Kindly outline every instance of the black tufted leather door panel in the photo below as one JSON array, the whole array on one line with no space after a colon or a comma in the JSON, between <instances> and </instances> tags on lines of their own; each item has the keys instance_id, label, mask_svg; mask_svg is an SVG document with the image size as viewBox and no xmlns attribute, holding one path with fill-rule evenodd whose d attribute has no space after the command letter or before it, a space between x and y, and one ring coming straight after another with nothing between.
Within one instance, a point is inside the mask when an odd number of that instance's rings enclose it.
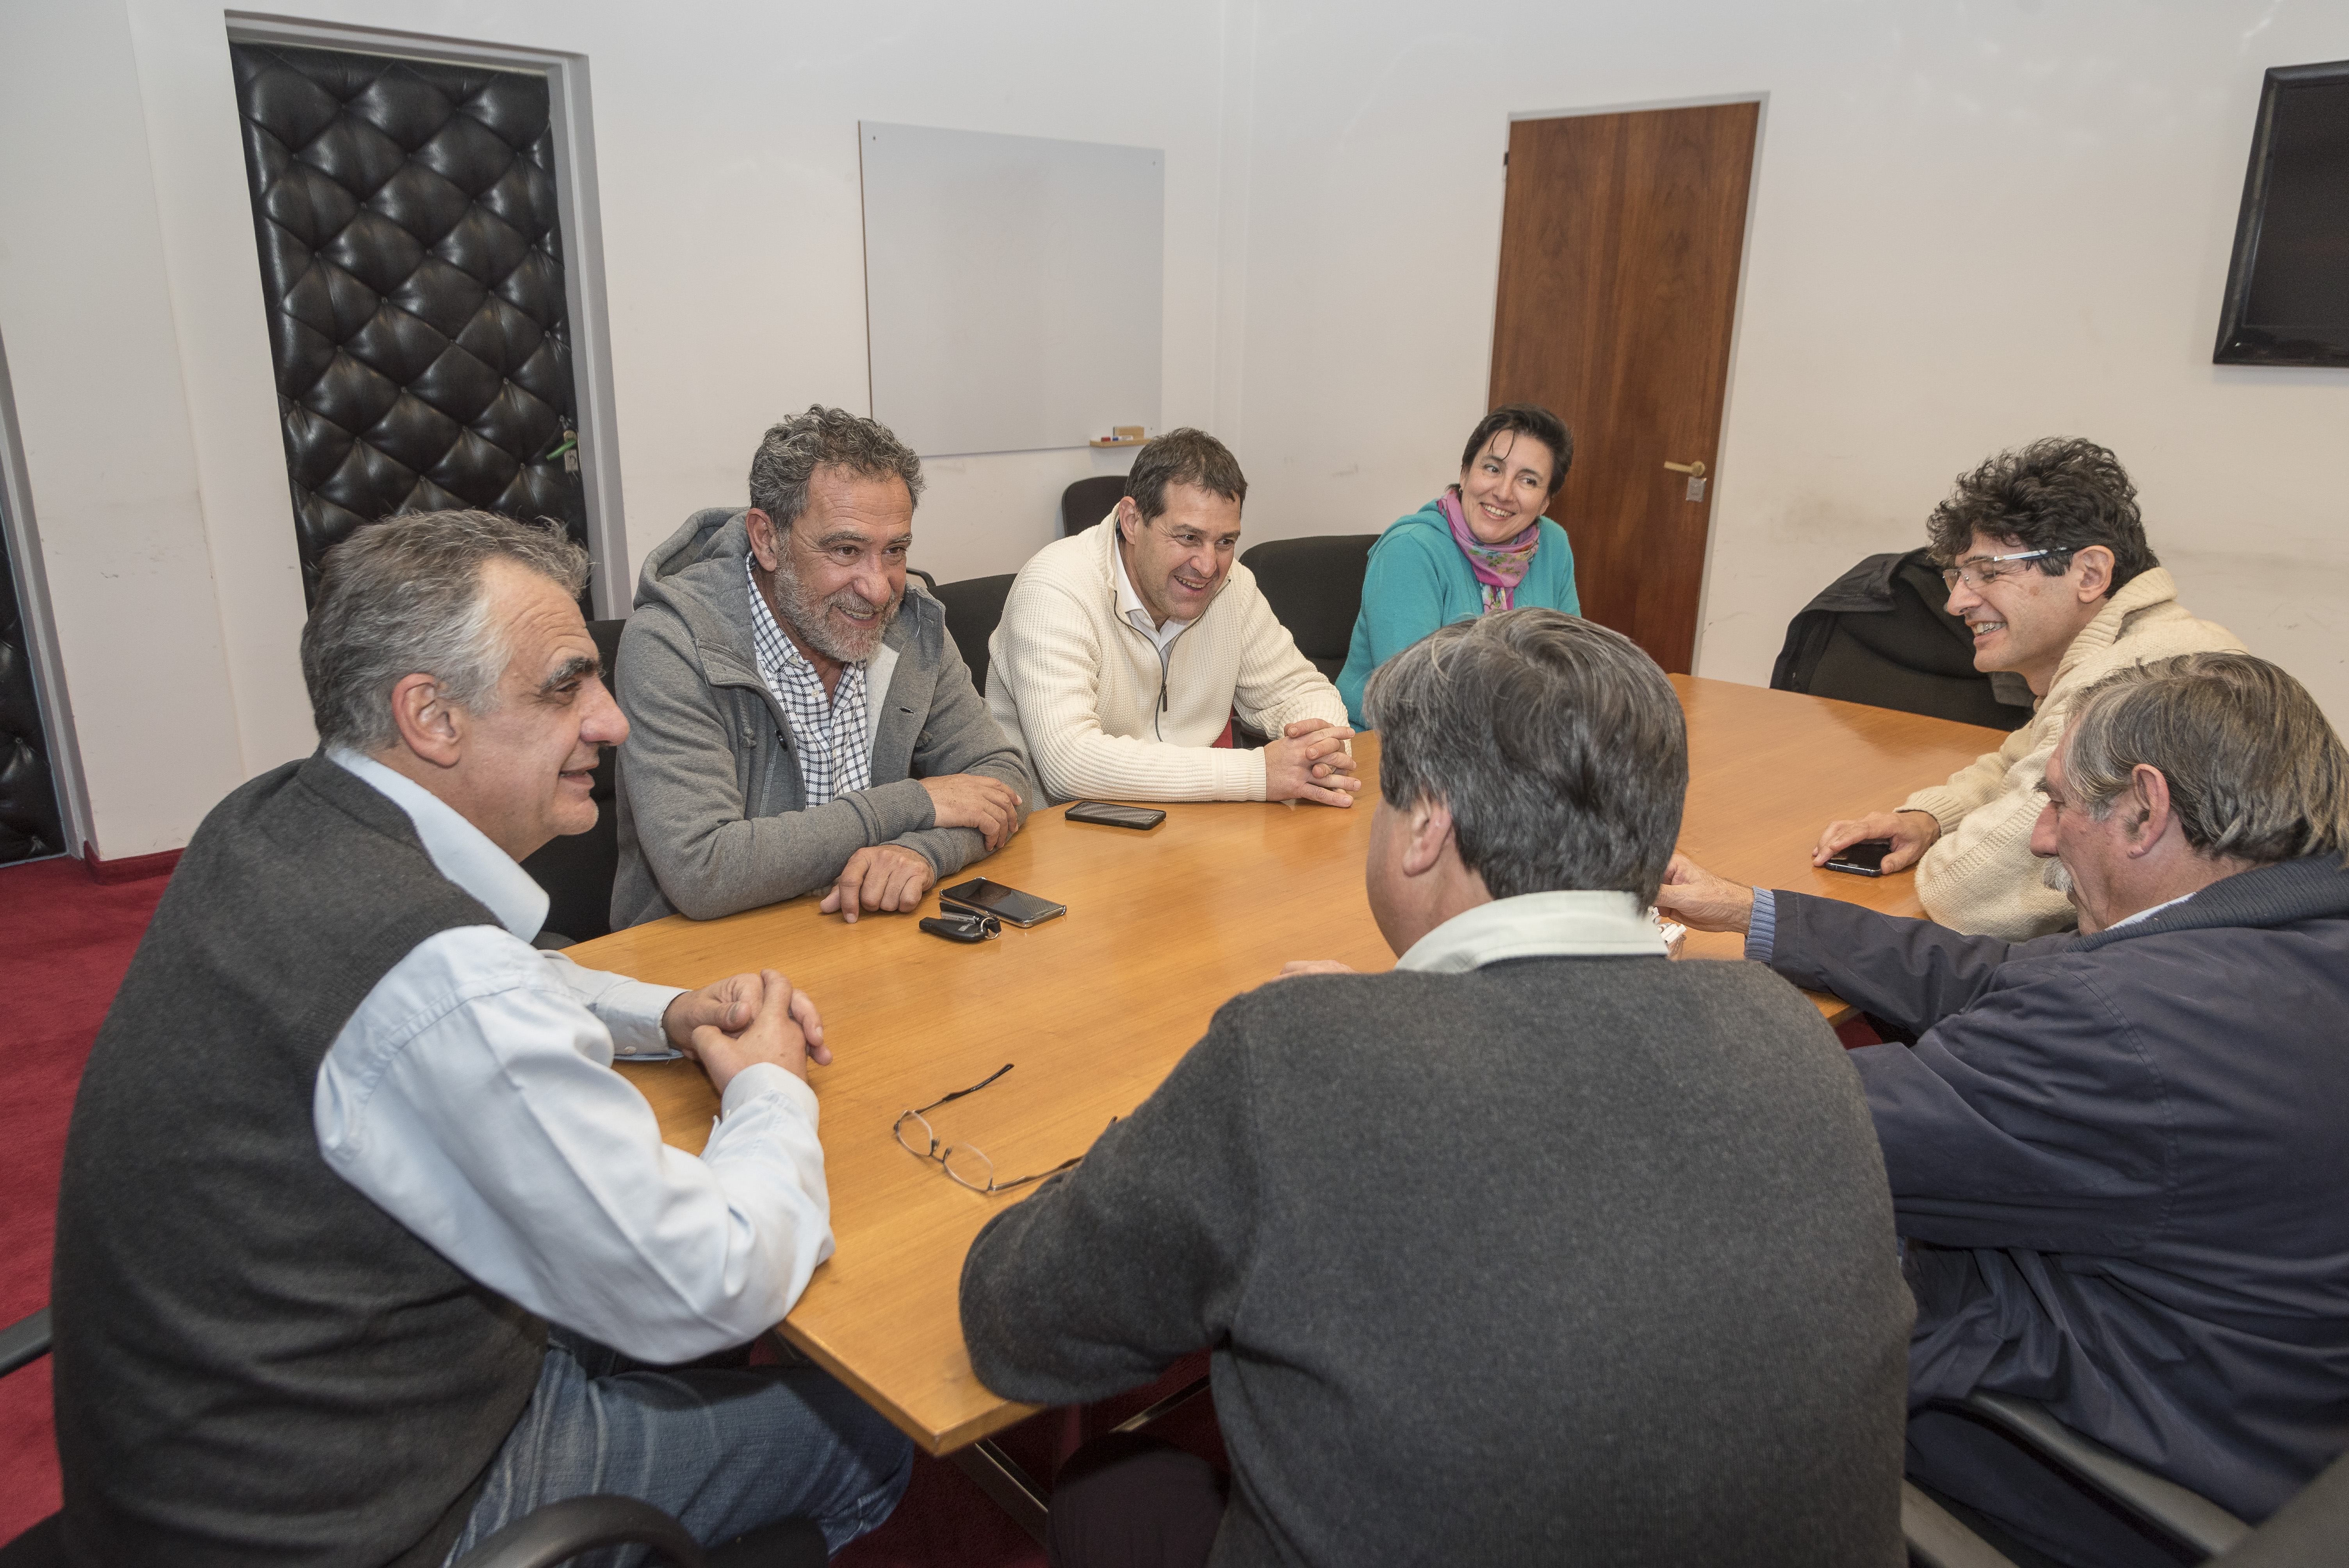
<instances>
[{"instance_id":1,"label":"black tufted leather door panel","mask_svg":"<svg viewBox=\"0 0 2349 1568\"><path fill-rule=\"evenodd\" d=\"M58 854L66 850L46 737L38 707L28 645L8 555L5 531L0 531L0 864Z\"/></svg>"},{"instance_id":2,"label":"black tufted leather door panel","mask_svg":"<svg viewBox=\"0 0 2349 1568\"><path fill-rule=\"evenodd\" d=\"M585 506L575 459L551 456L576 425L547 82L538 75L289 46L232 44L305 593L314 603L322 555L358 526L398 512L471 505L527 519L554 517L586 544Z\"/></svg>"}]
</instances>

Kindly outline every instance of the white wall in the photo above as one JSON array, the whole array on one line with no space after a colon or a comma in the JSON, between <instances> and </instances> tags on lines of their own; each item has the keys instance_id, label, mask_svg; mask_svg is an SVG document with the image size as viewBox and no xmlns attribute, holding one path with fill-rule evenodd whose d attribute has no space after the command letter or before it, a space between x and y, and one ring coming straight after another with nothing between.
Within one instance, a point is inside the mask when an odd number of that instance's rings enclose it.
<instances>
[{"instance_id":1,"label":"white wall","mask_svg":"<svg viewBox=\"0 0 2349 1568\"><path fill-rule=\"evenodd\" d=\"M202 0L5 0L1 57L0 311L103 855L116 857L180 844L226 789L315 745L296 660L302 601L222 10ZM1222 234L1226 53L1245 44L1222 5L1104 11L1067 0L1031 0L1013 10L928 1L875 9L727 2L648 11L626 0L524 0L492 5L431 0L313 0L305 19L582 53L589 57L630 573L695 507L742 501L749 455L768 422L814 401L868 409L856 120L864 119L1151 146L1168 154L1164 419L1214 424L1226 321L1218 293L1235 273ZM917 518L915 562L944 580L1011 569L1055 532L1059 490L1077 477L1123 470L1131 454L1082 449L941 460Z\"/></svg>"},{"instance_id":2,"label":"white wall","mask_svg":"<svg viewBox=\"0 0 2349 1568\"><path fill-rule=\"evenodd\" d=\"M2087 434L2115 448L2138 481L2149 532L2189 603L2295 672L2349 728L2349 490L2331 472L2349 446L2349 371L2216 367L2209 363L2261 75L2267 66L2349 57L2349 11L2333 0L2065 0L1547 5L1478 0L1264 0L1257 53L1241 450L1251 472L1250 530L1268 533L1370 531L1423 501L1455 473L1460 441L1485 405L1509 113L1766 92L1754 210L1723 448L1697 674L1765 683L1789 617L1860 555L1922 543L1922 520L1955 474L1995 449L2045 434Z\"/></svg>"},{"instance_id":3,"label":"white wall","mask_svg":"<svg viewBox=\"0 0 2349 1568\"><path fill-rule=\"evenodd\" d=\"M57 624L99 851L109 859L134 856L181 844L204 809L244 777L203 509L189 401L126 17L119 5L12 4L0 31L0 337L5 337L41 556Z\"/></svg>"},{"instance_id":4,"label":"white wall","mask_svg":"<svg viewBox=\"0 0 2349 1568\"><path fill-rule=\"evenodd\" d=\"M2349 372L2214 368L2208 360L2261 69L2349 55L2349 15L2333 0L1787 0L1764 8L1725 0L1243 0L1118 9L1060 0L829 8L719 0L650 12L622 0L309 0L314 19L580 52L589 57L631 570L693 507L740 500L748 454L765 423L812 400L866 407L856 119L860 118L1161 147L1168 152L1164 423L1200 422L1230 438L1251 474L1250 537L1378 529L1444 482L1485 387L1509 113L1767 92L1754 224L1723 449L1698 673L1762 682L1791 614L1850 560L1912 543L1951 475L1998 447L2058 431L2111 443L2139 478L2152 536L2195 607L2296 671L2349 726L2349 503L2333 470L2349 428ZM115 858L179 844L227 787L313 744L294 655L302 609L222 11L199 0L0 1L0 314L102 853ZM917 521L916 561L944 579L1008 570L1050 535L1059 488L1126 457L1082 450L939 460Z\"/></svg>"}]
</instances>

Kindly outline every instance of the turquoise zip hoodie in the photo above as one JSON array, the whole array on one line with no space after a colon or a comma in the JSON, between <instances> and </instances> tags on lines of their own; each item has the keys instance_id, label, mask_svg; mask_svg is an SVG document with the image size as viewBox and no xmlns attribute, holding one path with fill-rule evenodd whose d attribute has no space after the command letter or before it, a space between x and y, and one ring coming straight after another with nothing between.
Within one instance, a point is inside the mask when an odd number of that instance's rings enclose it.
<instances>
[{"instance_id":1,"label":"turquoise zip hoodie","mask_svg":"<svg viewBox=\"0 0 2349 1568\"><path fill-rule=\"evenodd\" d=\"M1353 630L1348 659L1336 683L1353 726L1364 727L1363 689L1377 666L1438 627L1481 614L1481 589L1435 499L1419 511L1398 521L1381 534L1369 555L1361 609ZM1526 576L1514 593L1513 607L1543 606L1579 615L1570 543L1563 528L1545 516L1538 521L1539 541Z\"/></svg>"}]
</instances>

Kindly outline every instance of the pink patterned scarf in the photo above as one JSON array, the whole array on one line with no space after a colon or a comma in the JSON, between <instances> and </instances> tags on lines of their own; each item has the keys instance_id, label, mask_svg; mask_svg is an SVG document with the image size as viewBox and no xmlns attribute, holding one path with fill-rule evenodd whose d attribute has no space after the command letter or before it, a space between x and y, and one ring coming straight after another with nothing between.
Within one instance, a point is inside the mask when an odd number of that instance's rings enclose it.
<instances>
[{"instance_id":1,"label":"pink patterned scarf","mask_svg":"<svg viewBox=\"0 0 2349 1568\"><path fill-rule=\"evenodd\" d=\"M1458 486L1449 487L1437 502L1450 527L1452 537L1467 560L1480 588L1482 614L1512 609L1514 590L1524 579L1539 542L1539 519L1506 544L1491 545L1482 542L1469 531Z\"/></svg>"}]
</instances>

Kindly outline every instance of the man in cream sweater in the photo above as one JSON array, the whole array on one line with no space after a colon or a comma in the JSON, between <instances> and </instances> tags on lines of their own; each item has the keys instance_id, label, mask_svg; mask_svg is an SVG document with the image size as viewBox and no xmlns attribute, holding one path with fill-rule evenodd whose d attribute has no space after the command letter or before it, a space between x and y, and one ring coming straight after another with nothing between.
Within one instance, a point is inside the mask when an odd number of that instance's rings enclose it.
<instances>
[{"instance_id":1,"label":"man in cream sweater","mask_svg":"<svg viewBox=\"0 0 2349 1568\"><path fill-rule=\"evenodd\" d=\"M2033 721L1942 784L1920 789L1896 810L1829 824L1814 851L1815 865L1861 839L1890 839L1886 873L1918 865L1918 895L1932 921L1962 933L2020 941L2069 928L2076 918L2054 861L2044 867L2030 851L2031 832L2044 802L2041 784L2076 696L2116 669L2191 653L2248 651L2226 628L2189 614L2146 540L2134 487L2111 451L2085 439L2049 438L1993 457L1961 480L1928 521L1930 540L1951 589L1947 608L1973 630L1977 669L2019 673L2036 699Z\"/></svg>"},{"instance_id":2,"label":"man in cream sweater","mask_svg":"<svg viewBox=\"0 0 2349 1568\"><path fill-rule=\"evenodd\" d=\"M1247 481L1230 450L1206 432L1181 428L1153 441L1138 454L1117 509L1099 525L1045 547L1019 573L989 644L988 710L1021 750L1045 799L1092 797L1178 801L1299 799L1349 808L1358 789L1343 701L1274 615L1247 569L1234 562ZM1234 748L1235 720L1274 738L1259 750Z\"/></svg>"}]
</instances>

